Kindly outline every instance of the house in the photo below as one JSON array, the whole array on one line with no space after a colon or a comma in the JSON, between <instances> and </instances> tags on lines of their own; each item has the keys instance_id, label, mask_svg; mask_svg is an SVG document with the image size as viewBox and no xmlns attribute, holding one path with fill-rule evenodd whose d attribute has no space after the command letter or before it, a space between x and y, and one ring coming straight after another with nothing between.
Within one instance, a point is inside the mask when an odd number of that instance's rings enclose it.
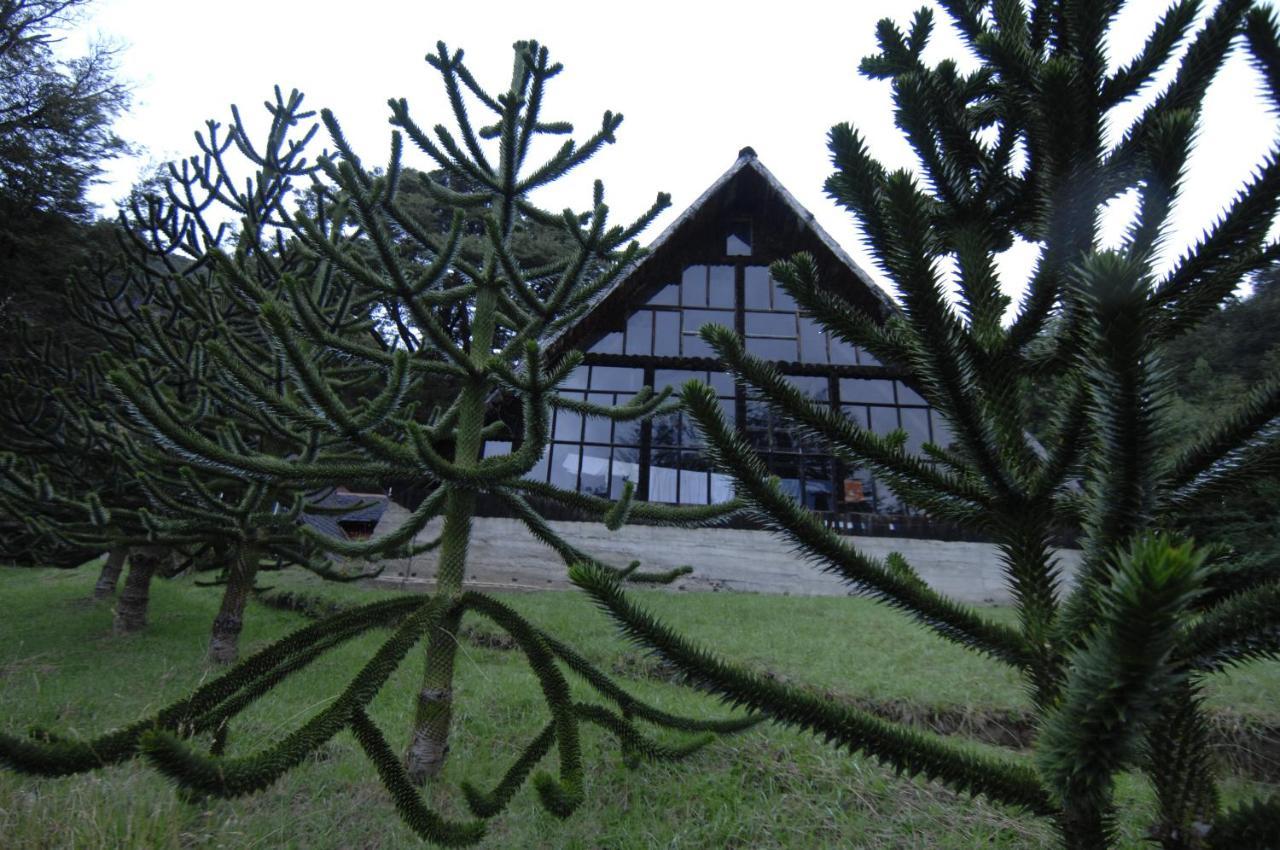
<instances>
[{"instance_id":1,"label":"house","mask_svg":"<svg viewBox=\"0 0 1280 850\"><path fill-rule=\"evenodd\" d=\"M696 331L710 321L736 328L751 352L774 361L796 386L879 434L904 429L907 449L918 452L926 441L945 446L952 442L946 423L899 373L859 349L827 336L769 276L769 264L803 250L816 257L824 285L883 321L897 308L747 148L729 169L652 243L648 253L596 299L581 319L545 345L552 359L570 350L584 351L584 361L559 392L599 404L622 404L643 387L677 386L695 375L718 389L725 414L744 432L785 487L836 531L859 536L858 549L874 557L903 554L927 584L967 602L1009 601L1008 582L995 546L953 526L909 511L870 471L845 464L826 446L778 419L726 374ZM846 595L849 584L803 560L790 542L742 517L713 528L663 528L661 535L633 520L616 531L558 504L541 500L536 507L555 533L575 547L616 566L637 560L654 572L691 564L695 571L674 586L683 590L736 590L803 595ZM693 425L677 412L645 422L615 423L556 409L549 424L550 445L530 476L568 489L617 498L628 480L634 482L638 499L675 504L708 504L732 497L730 479L711 468ZM481 496L469 543L467 580L480 586L537 589L568 586L561 556L504 510L504 504ZM434 579L436 552L393 563L380 580L406 586ZM519 405L497 402L494 413L520 434ZM1063 576L1069 580L1079 561L1079 551L1057 550ZM490 441L485 448L487 456L512 451L511 442ZM419 534L420 542L436 538L441 526L438 518Z\"/></svg>"},{"instance_id":2,"label":"house","mask_svg":"<svg viewBox=\"0 0 1280 850\"><path fill-rule=\"evenodd\" d=\"M750 148L744 148L733 165L653 242L647 254L596 299L589 312L547 345L551 358L574 348L585 352L584 363L564 383L561 394L601 404L624 403L644 386L660 390L697 376L717 389L727 418L738 425L788 491L813 510L829 515L838 527L851 517L860 533L875 533L886 518L900 529L905 510L893 493L867 470L843 463L823 444L776 417L725 372L697 330L712 322L735 328L751 353L772 360L803 391L881 435L900 428L907 432L907 450L917 451L927 441L946 446L951 439L945 422L901 376L866 352L824 333L769 275L769 264L804 250L816 257L824 284L874 317L885 319L896 309L889 298L776 179ZM677 412L640 423L589 419L568 410L553 412L548 450L530 476L568 489L617 498L628 480L635 483L637 499L680 504L708 504L732 498L731 479L712 469L688 417ZM486 454L509 452L511 443L492 442Z\"/></svg>"}]
</instances>

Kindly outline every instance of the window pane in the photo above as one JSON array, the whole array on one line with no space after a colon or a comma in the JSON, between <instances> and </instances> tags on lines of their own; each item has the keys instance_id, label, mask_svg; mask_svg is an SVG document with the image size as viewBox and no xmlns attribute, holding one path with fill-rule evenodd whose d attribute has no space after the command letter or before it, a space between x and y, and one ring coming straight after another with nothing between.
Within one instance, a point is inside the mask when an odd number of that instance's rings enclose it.
<instances>
[{"instance_id":1,"label":"window pane","mask_svg":"<svg viewBox=\"0 0 1280 850\"><path fill-rule=\"evenodd\" d=\"M553 485L572 490L576 489L579 458L580 445L556 443L552 445L551 481Z\"/></svg>"},{"instance_id":2,"label":"window pane","mask_svg":"<svg viewBox=\"0 0 1280 850\"><path fill-rule=\"evenodd\" d=\"M839 385L841 402L864 402L886 404L894 404L893 386L891 381L879 379L840 379Z\"/></svg>"},{"instance_id":3,"label":"window pane","mask_svg":"<svg viewBox=\"0 0 1280 850\"><path fill-rule=\"evenodd\" d=\"M676 306L679 302L680 286L677 284L668 284L662 288L649 299L647 303L654 305Z\"/></svg>"},{"instance_id":4,"label":"window pane","mask_svg":"<svg viewBox=\"0 0 1280 850\"><path fill-rule=\"evenodd\" d=\"M896 382L898 394L898 400L900 404L904 404L923 405L927 404L924 398L911 388L904 383L900 381Z\"/></svg>"},{"instance_id":5,"label":"window pane","mask_svg":"<svg viewBox=\"0 0 1280 850\"><path fill-rule=\"evenodd\" d=\"M799 475L798 457L790 454L775 454L766 457L766 465L770 473L779 477L782 491L794 498L799 499L801 495Z\"/></svg>"},{"instance_id":6,"label":"window pane","mask_svg":"<svg viewBox=\"0 0 1280 850\"><path fill-rule=\"evenodd\" d=\"M610 448L606 446L584 446L582 450L580 492L601 496L605 496L608 491L608 476L610 452Z\"/></svg>"},{"instance_id":7,"label":"window pane","mask_svg":"<svg viewBox=\"0 0 1280 850\"><path fill-rule=\"evenodd\" d=\"M589 348L589 352L603 354L619 354L623 353L622 346L623 340L623 336L621 332L612 332L603 336L593 345Z\"/></svg>"},{"instance_id":8,"label":"window pane","mask_svg":"<svg viewBox=\"0 0 1280 850\"><path fill-rule=\"evenodd\" d=\"M584 441L606 443L610 442L612 420L601 417L585 417L584 430ZM614 393L590 393L587 400L591 403L608 407L614 405Z\"/></svg>"},{"instance_id":9,"label":"window pane","mask_svg":"<svg viewBox=\"0 0 1280 850\"><path fill-rule=\"evenodd\" d=\"M755 312L748 311L745 315L745 330L747 335L773 336L795 338L797 334L795 314Z\"/></svg>"},{"instance_id":10,"label":"window pane","mask_svg":"<svg viewBox=\"0 0 1280 850\"><path fill-rule=\"evenodd\" d=\"M697 265L685 269L682 279L682 303L686 306L706 306L706 288L707 266Z\"/></svg>"},{"instance_id":11,"label":"window pane","mask_svg":"<svg viewBox=\"0 0 1280 850\"><path fill-rule=\"evenodd\" d=\"M654 349L653 354L662 356L679 356L680 330L680 313L673 311L655 311L654 317L655 323Z\"/></svg>"},{"instance_id":12,"label":"window pane","mask_svg":"<svg viewBox=\"0 0 1280 850\"><path fill-rule=\"evenodd\" d=\"M672 450L660 450L656 449L652 452L649 473L649 501L673 503L677 501L678 473L678 453Z\"/></svg>"},{"instance_id":13,"label":"window pane","mask_svg":"<svg viewBox=\"0 0 1280 850\"><path fill-rule=\"evenodd\" d=\"M484 445L484 452L483 456L487 458L511 454L512 444L510 441L486 441Z\"/></svg>"},{"instance_id":14,"label":"window pane","mask_svg":"<svg viewBox=\"0 0 1280 850\"><path fill-rule=\"evenodd\" d=\"M652 353L652 312L647 310L638 310L630 316L627 323L625 354L646 355Z\"/></svg>"},{"instance_id":15,"label":"window pane","mask_svg":"<svg viewBox=\"0 0 1280 850\"><path fill-rule=\"evenodd\" d=\"M725 253L730 256L750 256L752 248L751 222L747 220L737 220L730 225L726 239Z\"/></svg>"},{"instance_id":16,"label":"window pane","mask_svg":"<svg viewBox=\"0 0 1280 850\"><path fill-rule=\"evenodd\" d=\"M868 408L862 405L842 405L842 410L845 416L859 426L864 428L868 427Z\"/></svg>"},{"instance_id":17,"label":"window pane","mask_svg":"<svg viewBox=\"0 0 1280 850\"><path fill-rule=\"evenodd\" d=\"M689 414L681 412L680 417L679 444L683 446L696 446L701 445L701 436L693 419Z\"/></svg>"},{"instance_id":18,"label":"window pane","mask_svg":"<svg viewBox=\"0 0 1280 850\"><path fill-rule=\"evenodd\" d=\"M832 486L829 478L806 477L804 484L804 505L810 509L817 511L833 511L832 492Z\"/></svg>"},{"instance_id":19,"label":"window pane","mask_svg":"<svg viewBox=\"0 0 1280 850\"><path fill-rule=\"evenodd\" d=\"M716 357L714 350L703 340L698 335L688 333L682 334L683 346L682 352L685 357L702 357L709 358Z\"/></svg>"},{"instance_id":20,"label":"window pane","mask_svg":"<svg viewBox=\"0 0 1280 850\"><path fill-rule=\"evenodd\" d=\"M704 471L689 471L680 469L680 484L679 503L684 504L706 504L708 497L708 474Z\"/></svg>"},{"instance_id":21,"label":"window pane","mask_svg":"<svg viewBox=\"0 0 1280 850\"><path fill-rule=\"evenodd\" d=\"M870 366L881 366L882 364L878 359L864 349L860 348L858 350L858 355L859 365Z\"/></svg>"},{"instance_id":22,"label":"window pane","mask_svg":"<svg viewBox=\"0 0 1280 850\"><path fill-rule=\"evenodd\" d=\"M791 423L782 419L774 418L772 422L772 442L775 449L792 451L800 448L801 438L800 430Z\"/></svg>"},{"instance_id":23,"label":"window pane","mask_svg":"<svg viewBox=\"0 0 1280 850\"><path fill-rule=\"evenodd\" d=\"M786 310L793 311L797 310L797 305L793 298L783 290L782 286L773 280L773 308L776 310Z\"/></svg>"},{"instance_id":24,"label":"window pane","mask_svg":"<svg viewBox=\"0 0 1280 850\"><path fill-rule=\"evenodd\" d=\"M744 282L744 306L749 309L767 309L771 307L769 292L769 278L767 266L750 266L745 269Z\"/></svg>"},{"instance_id":25,"label":"window pane","mask_svg":"<svg viewBox=\"0 0 1280 850\"><path fill-rule=\"evenodd\" d=\"M789 340L782 340L752 337L747 337L746 346L748 352L764 359L794 362L798 360L797 341L793 339Z\"/></svg>"},{"instance_id":26,"label":"window pane","mask_svg":"<svg viewBox=\"0 0 1280 850\"><path fill-rule=\"evenodd\" d=\"M898 428L897 408L873 406L870 410L870 416L871 430L877 434L883 436Z\"/></svg>"},{"instance_id":27,"label":"window pane","mask_svg":"<svg viewBox=\"0 0 1280 850\"><path fill-rule=\"evenodd\" d=\"M638 421L613 422L613 443L620 445L631 446L639 445L640 441L641 427L642 423Z\"/></svg>"},{"instance_id":28,"label":"window pane","mask_svg":"<svg viewBox=\"0 0 1280 850\"><path fill-rule=\"evenodd\" d=\"M708 373L700 371L657 369L654 374L654 390L659 391L669 386L677 390L684 382L695 378L705 381Z\"/></svg>"},{"instance_id":29,"label":"window pane","mask_svg":"<svg viewBox=\"0 0 1280 850\"><path fill-rule=\"evenodd\" d=\"M808 397L815 400L824 401L829 400L829 384L827 378L816 376L788 376L787 380L795 386Z\"/></svg>"},{"instance_id":30,"label":"window pane","mask_svg":"<svg viewBox=\"0 0 1280 850\"><path fill-rule=\"evenodd\" d=\"M638 391L643 385L644 374L642 369L629 367L617 367L593 366L591 374L591 390L613 390L631 392Z\"/></svg>"},{"instance_id":31,"label":"window pane","mask_svg":"<svg viewBox=\"0 0 1280 850\"><path fill-rule=\"evenodd\" d=\"M693 333L706 324L717 324L733 328L734 324L732 312L728 311L692 309L684 311L684 330L686 334Z\"/></svg>"},{"instance_id":32,"label":"window pane","mask_svg":"<svg viewBox=\"0 0 1280 850\"><path fill-rule=\"evenodd\" d=\"M915 454L919 454L924 443L929 440L929 423L928 410L924 408L904 408L900 409L902 426L908 435L906 446L906 451Z\"/></svg>"},{"instance_id":33,"label":"window pane","mask_svg":"<svg viewBox=\"0 0 1280 850\"><path fill-rule=\"evenodd\" d=\"M829 339L830 353L830 362L835 364L846 365L856 365L856 349L851 345L832 334Z\"/></svg>"},{"instance_id":34,"label":"window pane","mask_svg":"<svg viewBox=\"0 0 1280 850\"><path fill-rule=\"evenodd\" d=\"M555 412L554 439L561 440L580 441L582 430L582 415L574 412L558 408ZM582 393L562 393L563 397L581 399Z\"/></svg>"},{"instance_id":35,"label":"window pane","mask_svg":"<svg viewBox=\"0 0 1280 850\"><path fill-rule=\"evenodd\" d=\"M623 493L623 482L627 480L637 483L639 475L638 452L632 448L621 448L615 447L612 451L612 463L610 489L610 497L616 499L621 497Z\"/></svg>"},{"instance_id":36,"label":"window pane","mask_svg":"<svg viewBox=\"0 0 1280 850\"><path fill-rule=\"evenodd\" d=\"M659 416L653 417L651 431L651 442L653 446L679 446L680 427L679 414L674 412Z\"/></svg>"},{"instance_id":37,"label":"window pane","mask_svg":"<svg viewBox=\"0 0 1280 850\"><path fill-rule=\"evenodd\" d=\"M732 476L713 471L710 475L710 502L717 504L732 500L734 493Z\"/></svg>"},{"instance_id":38,"label":"window pane","mask_svg":"<svg viewBox=\"0 0 1280 850\"><path fill-rule=\"evenodd\" d=\"M551 448L548 444L544 449L542 456L535 465L524 477L536 481L546 482L547 480L549 463L548 462Z\"/></svg>"},{"instance_id":39,"label":"window pane","mask_svg":"<svg viewBox=\"0 0 1280 850\"><path fill-rule=\"evenodd\" d=\"M710 266L709 293L709 306L732 309L735 303L734 282L734 267L725 265Z\"/></svg>"},{"instance_id":40,"label":"window pane","mask_svg":"<svg viewBox=\"0 0 1280 850\"><path fill-rule=\"evenodd\" d=\"M588 367L584 366L579 366L572 371L561 386L564 389L586 389L588 384Z\"/></svg>"},{"instance_id":41,"label":"window pane","mask_svg":"<svg viewBox=\"0 0 1280 850\"><path fill-rule=\"evenodd\" d=\"M721 398L720 403L721 413L726 423L730 428L735 427L736 419L735 399L731 398Z\"/></svg>"},{"instance_id":42,"label":"window pane","mask_svg":"<svg viewBox=\"0 0 1280 850\"><path fill-rule=\"evenodd\" d=\"M746 403L746 414L745 433L748 443L753 447L759 449L768 449L770 444L769 439L769 425L770 417L768 409L764 402L749 399Z\"/></svg>"},{"instance_id":43,"label":"window pane","mask_svg":"<svg viewBox=\"0 0 1280 850\"><path fill-rule=\"evenodd\" d=\"M730 396L734 395L735 391L734 383L731 375L723 372L711 372L709 375L709 382L716 391L718 395L725 396Z\"/></svg>"},{"instance_id":44,"label":"window pane","mask_svg":"<svg viewBox=\"0 0 1280 850\"><path fill-rule=\"evenodd\" d=\"M801 347L801 361L808 363L827 363L827 337L823 330L811 319L802 316L799 320Z\"/></svg>"}]
</instances>

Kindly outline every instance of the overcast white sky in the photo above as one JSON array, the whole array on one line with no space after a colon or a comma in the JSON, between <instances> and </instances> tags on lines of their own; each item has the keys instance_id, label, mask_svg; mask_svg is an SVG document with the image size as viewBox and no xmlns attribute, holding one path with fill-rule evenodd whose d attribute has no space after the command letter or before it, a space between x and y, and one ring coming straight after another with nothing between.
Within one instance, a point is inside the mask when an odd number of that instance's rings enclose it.
<instances>
[{"instance_id":1,"label":"overcast white sky","mask_svg":"<svg viewBox=\"0 0 1280 850\"><path fill-rule=\"evenodd\" d=\"M239 104L243 115L259 112L273 85L303 90L311 107L332 107L366 164L384 161L388 143L387 98L404 96L421 126L450 120L435 74L422 59L438 40L465 49L474 75L493 91L509 80L512 41L532 37L542 41L566 68L549 91L545 117L574 121L579 139L595 128L605 108L625 114L618 141L539 203L554 208L588 206L591 179L602 178L615 216L639 214L660 190L673 194L673 207L646 236L651 239L733 162L741 146L752 145L763 162L878 281L884 279L862 251L854 222L823 195L821 184L830 171L824 137L832 124L850 120L868 136L873 152L891 166L912 165L911 152L894 129L888 85L864 80L855 73L859 58L873 51L875 22L886 15L906 25L917 2L650 2L642 7L580 2L440 2L245 0L177 4L158 0L100 0L64 48L96 35L122 44L121 75L135 84L135 106L117 127L123 137L146 147L153 162L196 153L192 135L209 117L227 120L229 103ZM1178 217L1177 247L1195 238L1231 198L1277 139L1277 120L1266 112L1254 72L1239 55L1211 89L1202 134ZM1164 0L1133 0L1110 47L1116 66L1132 56L1166 4ZM137 178L141 163L120 163L94 197L109 207ZM1019 296L1030 255L1015 250L1006 264L1006 290ZM939 11L932 54L961 56Z\"/></svg>"}]
</instances>

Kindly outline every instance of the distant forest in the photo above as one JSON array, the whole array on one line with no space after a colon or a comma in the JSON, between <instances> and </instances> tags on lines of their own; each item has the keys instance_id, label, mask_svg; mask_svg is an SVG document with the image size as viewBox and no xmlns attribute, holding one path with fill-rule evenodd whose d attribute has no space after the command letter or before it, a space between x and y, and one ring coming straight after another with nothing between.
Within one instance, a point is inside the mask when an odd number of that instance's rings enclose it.
<instances>
[{"instance_id":1,"label":"distant forest","mask_svg":"<svg viewBox=\"0 0 1280 850\"><path fill-rule=\"evenodd\" d=\"M1170 427L1178 438L1190 440L1243 398L1249 387L1280 377L1280 269L1275 268L1255 279L1253 292L1247 297L1231 301L1194 331L1171 344L1168 367L1176 391L1169 410ZM1270 561L1280 556L1276 542L1280 537L1280 482L1272 480L1258 483L1224 501L1219 510L1200 517L1191 530L1199 540L1219 541L1242 551L1253 551L1257 558Z\"/></svg>"}]
</instances>

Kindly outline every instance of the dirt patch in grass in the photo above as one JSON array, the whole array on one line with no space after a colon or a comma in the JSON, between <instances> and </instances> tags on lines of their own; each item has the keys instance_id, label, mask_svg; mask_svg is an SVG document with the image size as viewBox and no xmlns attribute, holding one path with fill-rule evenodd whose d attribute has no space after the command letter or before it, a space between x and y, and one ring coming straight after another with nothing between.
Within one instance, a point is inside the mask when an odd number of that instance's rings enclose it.
<instances>
[{"instance_id":1,"label":"dirt patch in grass","mask_svg":"<svg viewBox=\"0 0 1280 850\"><path fill-rule=\"evenodd\" d=\"M671 684L683 684L687 680L675 665L653 655L637 653L623 653L611 666L612 673L636 680L646 680Z\"/></svg>"},{"instance_id":2,"label":"dirt patch in grass","mask_svg":"<svg viewBox=\"0 0 1280 850\"><path fill-rule=\"evenodd\" d=\"M49 675L57 670L57 665L47 662L52 653L40 653L35 655L17 659L5 664L0 664L0 680L19 674L29 673L39 676Z\"/></svg>"},{"instance_id":3,"label":"dirt patch in grass","mask_svg":"<svg viewBox=\"0 0 1280 850\"><path fill-rule=\"evenodd\" d=\"M855 699L829 692L823 696L852 705L886 719L926 729L941 735L958 735L994 745L1018 749L1029 749L1034 742L1035 728L1032 716L1027 712L1011 710L974 709L963 707L922 705L903 701ZM1270 783L1280 782L1280 725L1265 723L1230 712L1218 710L1209 714L1213 732L1213 749L1227 772Z\"/></svg>"},{"instance_id":4,"label":"dirt patch in grass","mask_svg":"<svg viewBox=\"0 0 1280 850\"><path fill-rule=\"evenodd\" d=\"M924 704L905 700L858 698L828 690L811 689L822 699L851 706L891 721L930 731L943 736L958 736L1001 747L1023 750L1032 748L1036 730L1033 716L1024 710ZM1213 749L1226 772L1269 783L1280 783L1280 724L1266 722L1224 710L1214 710L1209 714L1214 734ZM630 678L678 684L686 680L676 667L655 656L628 652L612 665L613 672ZM759 675L784 684L789 683L790 677L772 670L762 670Z\"/></svg>"},{"instance_id":5,"label":"dirt patch in grass","mask_svg":"<svg viewBox=\"0 0 1280 850\"><path fill-rule=\"evenodd\" d=\"M458 633L460 637L473 647L503 651L510 651L517 648L517 643L512 636L504 632L496 632L471 626L466 626Z\"/></svg>"}]
</instances>

